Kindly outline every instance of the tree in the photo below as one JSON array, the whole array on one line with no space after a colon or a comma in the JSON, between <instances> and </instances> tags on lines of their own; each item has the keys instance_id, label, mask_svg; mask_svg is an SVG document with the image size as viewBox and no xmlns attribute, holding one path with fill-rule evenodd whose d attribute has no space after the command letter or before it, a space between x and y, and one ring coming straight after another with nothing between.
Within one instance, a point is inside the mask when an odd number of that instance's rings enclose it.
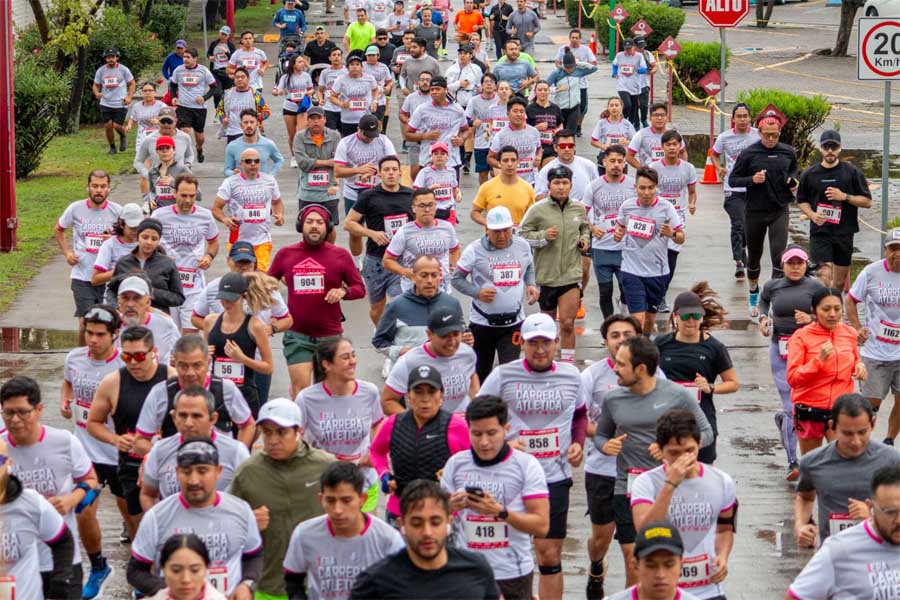
<instances>
[{"instance_id":1,"label":"tree","mask_svg":"<svg viewBox=\"0 0 900 600\"><path fill-rule=\"evenodd\" d=\"M837 37L834 48L831 53L832 56L846 56L848 49L851 34L855 24L856 11L864 5L864 0L843 0L841 7L840 23L838 29Z\"/></svg>"}]
</instances>

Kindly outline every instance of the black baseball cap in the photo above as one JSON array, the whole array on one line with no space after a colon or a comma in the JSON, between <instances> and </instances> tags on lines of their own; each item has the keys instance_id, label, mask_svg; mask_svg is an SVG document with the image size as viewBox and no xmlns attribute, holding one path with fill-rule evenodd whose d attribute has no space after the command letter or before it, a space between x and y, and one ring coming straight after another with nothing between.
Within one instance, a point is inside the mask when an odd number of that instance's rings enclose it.
<instances>
[{"instance_id":1,"label":"black baseball cap","mask_svg":"<svg viewBox=\"0 0 900 600\"><path fill-rule=\"evenodd\" d=\"M627 48L635 46L634 45L634 40L631 38L625 38L623 41L623 47Z\"/></svg>"},{"instance_id":2,"label":"black baseball cap","mask_svg":"<svg viewBox=\"0 0 900 600\"><path fill-rule=\"evenodd\" d=\"M445 77L442 76L432 77L431 84L432 88L436 87L447 88L447 81Z\"/></svg>"},{"instance_id":3,"label":"black baseball cap","mask_svg":"<svg viewBox=\"0 0 900 600\"><path fill-rule=\"evenodd\" d=\"M547 176L548 182L557 179L567 179L571 181L573 178L573 174L572 170L567 167L563 165L558 166L553 168L548 172Z\"/></svg>"},{"instance_id":4,"label":"black baseball cap","mask_svg":"<svg viewBox=\"0 0 900 600\"><path fill-rule=\"evenodd\" d=\"M443 391L443 385L441 373L433 366L423 364L414 367L410 370L407 383L407 390L410 390L421 384L426 384Z\"/></svg>"},{"instance_id":5,"label":"black baseball cap","mask_svg":"<svg viewBox=\"0 0 900 600\"><path fill-rule=\"evenodd\" d=\"M362 116L358 124L358 129L362 135L368 139L373 139L377 137L379 133L378 122L377 118L373 115L367 114Z\"/></svg>"},{"instance_id":6,"label":"black baseball cap","mask_svg":"<svg viewBox=\"0 0 900 600\"><path fill-rule=\"evenodd\" d=\"M257 262L256 256L252 244L245 241L239 241L232 244L228 255L231 260L235 262L244 261L251 261L255 263Z\"/></svg>"},{"instance_id":7,"label":"black baseball cap","mask_svg":"<svg viewBox=\"0 0 900 600\"><path fill-rule=\"evenodd\" d=\"M673 310L676 315L687 314L706 314L702 304L702 299L695 293L688 290L677 295L674 302Z\"/></svg>"},{"instance_id":8,"label":"black baseball cap","mask_svg":"<svg viewBox=\"0 0 900 600\"><path fill-rule=\"evenodd\" d=\"M104 58L111 56L117 57L121 56L118 49L114 47L109 47L104 53Z\"/></svg>"},{"instance_id":9,"label":"black baseball cap","mask_svg":"<svg viewBox=\"0 0 900 600\"><path fill-rule=\"evenodd\" d=\"M210 438L189 438L181 444L176 453L176 463L178 467L185 468L197 465L206 465L219 466L219 457L218 450Z\"/></svg>"},{"instance_id":10,"label":"black baseball cap","mask_svg":"<svg viewBox=\"0 0 900 600\"><path fill-rule=\"evenodd\" d=\"M824 145L824 144L829 142L836 143L839 145L842 143L840 133L834 130L826 130L821 134L820 139L820 145Z\"/></svg>"},{"instance_id":11,"label":"black baseball cap","mask_svg":"<svg viewBox=\"0 0 900 600\"><path fill-rule=\"evenodd\" d=\"M229 272L222 277L219 284L219 288L217 294L217 299L234 302L241 298L242 294L246 292L248 288L248 282L241 273Z\"/></svg>"},{"instance_id":12,"label":"black baseball cap","mask_svg":"<svg viewBox=\"0 0 900 600\"><path fill-rule=\"evenodd\" d=\"M660 550L665 550L677 556L682 556L684 552L684 545L678 529L668 520L662 520L648 523L638 531L635 540L634 552L636 557L642 558Z\"/></svg>"},{"instance_id":13,"label":"black baseball cap","mask_svg":"<svg viewBox=\"0 0 900 600\"><path fill-rule=\"evenodd\" d=\"M465 328L464 320L461 311L449 308L437 309L430 315L427 326L428 330L438 336L443 337L453 332L462 332Z\"/></svg>"}]
</instances>

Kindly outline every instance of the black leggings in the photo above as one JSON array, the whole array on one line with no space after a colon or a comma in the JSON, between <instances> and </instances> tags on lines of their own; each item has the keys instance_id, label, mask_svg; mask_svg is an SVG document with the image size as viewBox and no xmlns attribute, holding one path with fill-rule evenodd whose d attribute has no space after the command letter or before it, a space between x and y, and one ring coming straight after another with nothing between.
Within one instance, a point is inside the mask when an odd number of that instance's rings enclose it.
<instances>
[{"instance_id":1,"label":"black leggings","mask_svg":"<svg viewBox=\"0 0 900 600\"><path fill-rule=\"evenodd\" d=\"M675 270L677 266L677 262L680 252L669 248L667 251L667 260L669 269L668 280L666 288L667 292L669 287L674 276Z\"/></svg>"},{"instance_id":2,"label":"black leggings","mask_svg":"<svg viewBox=\"0 0 900 600\"><path fill-rule=\"evenodd\" d=\"M650 89L649 86L643 88L639 97L639 119L643 127L648 126L648 113Z\"/></svg>"},{"instance_id":3,"label":"black leggings","mask_svg":"<svg viewBox=\"0 0 900 600\"><path fill-rule=\"evenodd\" d=\"M772 265L772 278L782 277L783 272L780 266L780 258L787 244L789 219L788 207L766 212L754 211L746 211L745 216L745 229L748 256L747 265L747 277L752 281L758 281L761 271L760 263L766 236L768 232L770 254Z\"/></svg>"},{"instance_id":4,"label":"black leggings","mask_svg":"<svg viewBox=\"0 0 900 600\"><path fill-rule=\"evenodd\" d=\"M631 122L636 130L640 130L641 126L638 113L639 111L640 95L632 95L624 91L618 91L618 94L623 104L623 116Z\"/></svg>"},{"instance_id":5,"label":"black leggings","mask_svg":"<svg viewBox=\"0 0 900 600\"><path fill-rule=\"evenodd\" d=\"M493 327L470 323L469 326L474 338L473 348L476 354L476 373L482 384L494 367L494 357L496 352L499 364L503 364L517 359L520 355L520 346L516 343L521 323L504 327Z\"/></svg>"},{"instance_id":6,"label":"black leggings","mask_svg":"<svg viewBox=\"0 0 900 600\"><path fill-rule=\"evenodd\" d=\"M562 109L563 123L564 129L571 131L576 131L581 114L581 107L580 104L568 109Z\"/></svg>"}]
</instances>

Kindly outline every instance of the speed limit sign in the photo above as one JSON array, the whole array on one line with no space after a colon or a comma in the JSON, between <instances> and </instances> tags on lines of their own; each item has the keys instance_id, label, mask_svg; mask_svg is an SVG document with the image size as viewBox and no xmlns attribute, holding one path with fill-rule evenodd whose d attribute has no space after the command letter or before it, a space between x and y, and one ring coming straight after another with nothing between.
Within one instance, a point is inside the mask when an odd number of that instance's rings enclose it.
<instances>
[{"instance_id":1,"label":"speed limit sign","mask_svg":"<svg viewBox=\"0 0 900 600\"><path fill-rule=\"evenodd\" d=\"M857 62L859 80L889 80L900 79L900 19L890 18L879 18L861 17L859 21L859 46Z\"/></svg>"}]
</instances>

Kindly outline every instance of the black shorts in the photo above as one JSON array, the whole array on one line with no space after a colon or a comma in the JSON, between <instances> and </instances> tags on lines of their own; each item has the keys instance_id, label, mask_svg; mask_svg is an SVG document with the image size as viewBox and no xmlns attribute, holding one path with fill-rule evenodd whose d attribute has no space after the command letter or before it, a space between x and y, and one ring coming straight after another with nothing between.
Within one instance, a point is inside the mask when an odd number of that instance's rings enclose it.
<instances>
[{"instance_id":1,"label":"black shorts","mask_svg":"<svg viewBox=\"0 0 900 600\"><path fill-rule=\"evenodd\" d=\"M636 534L630 503L630 499L625 495L617 494L613 496L612 503L616 528L615 539L621 544L632 544L635 542Z\"/></svg>"},{"instance_id":2,"label":"black shorts","mask_svg":"<svg viewBox=\"0 0 900 600\"><path fill-rule=\"evenodd\" d=\"M504 600L531 600L533 597L533 581L534 571L523 576L510 579L498 580L497 583Z\"/></svg>"},{"instance_id":3,"label":"black shorts","mask_svg":"<svg viewBox=\"0 0 900 600\"><path fill-rule=\"evenodd\" d=\"M605 525L614 521L613 501L615 481L615 477L602 476L589 473L585 473L585 487L587 498L587 507L592 525Z\"/></svg>"},{"instance_id":4,"label":"black shorts","mask_svg":"<svg viewBox=\"0 0 900 600\"><path fill-rule=\"evenodd\" d=\"M116 465L98 464L94 463L94 470L98 479L99 485L107 487L113 495L119 498L124 498L124 492L118 476L118 469Z\"/></svg>"},{"instance_id":5,"label":"black shorts","mask_svg":"<svg viewBox=\"0 0 900 600\"><path fill-rule=\"evenodd\" d=\"M72 565L72 577L70 581L66 586L68 593L65 597L70 598L77 598L81 597L82 592L83 570L82 563ZM49 588L52 571L40 572L42 583L43 597L49 597L50 588Z\"/></svg>"},{"instance_id":6,"label":"black shorts","mask_svg":"<svg viewBox=\"0 0 900 600\"><path fill-rule=\"evenodd\" d=\"M538 302L541 311L555 311L558 306L558 302L560 297L571 290L579 287L578 282L561 286L540 286Z\"/></svg>"},{"instance_id":7,"label":"black shorts","mask_svg":"<svg viewBox=\"0 0 900 600\"><path fill-rule=\"evenodd\" d=\"M825 233L819 232L810 236L809 246L810 250L810 257L812 261L819 264L828 262L832 263L836 266L847 267L851 266L851 261L853 250L853 234L841 234Z\"/></svg>"},{"instance_id":8,"label":"black shorts","mask_svg":"<svg viewBox=\"0 0 900 600\"><path fill-rule=\"evenodd\" d=\"M142 514L143 510L141 506L139 498L140 494L140 486L138 485L140 465L120 464L117 470L117 476L123 492L123 496L125 500L128 514L132 516L136 516Z\"/></svg>"},{"instance_id":9,"label":"black shorts","mask_svg":"<svg viewBox=\"0 0 900 600\"><path fill-rule=\"evenodd\" d=\"M207 114L207 108L191 108L179 106L176 109L176 115L179 129L189 128L199 133L203 133L204 131Z\"/></svg>"},{"instance_id":10,"label":"black shorts","mask_svg":"<svg viewBox=\"0 0 900 600\"><path fill-rule=\"evenodd\" d=\"M549 529L545 539L565 539L567 535L567 518L569 510L570 489L574 483L570 478L568 479L548 484L550 509L549 520Z\"/></svg>"},{"instance_id":11,"label":"black shorts","mask_svg":"<svg viewBox=\"0 0 900 600\"><path fill-rule=\"evenodd\" d=\"M74 317L83 317L94 305L102 303L105 287L105 285L94 286L88 281L73 279L70 282L70 288L73 294L76 307Z\"/></svg>"},{"instance_id":12,"label":"black shorts","mask_svg":"<svg viewBox=\"0 0 900 600\"><path fill-rule=\"evenodd\" d=\"M124 125L127 113L127 108L123 107L117 108L107 107L101 105L100 108L101 122L106 123L110 121L118 125Z\"/></svg>"},{"instance_id":13,"label":"black shorts","mask_svg":"<svg viewBox=\"0 0 900 600\"><path fill-rule=\"evenodd\" d=\"M326 122L326 127L339 131L341 127L341 111L333 111L325 110Z\"/></svg>"},{"instance_id":14,"label":"black shorts","mask_svg":"<svg viewBox=\"0 0 900 600\"><path fill-rule=\"evenodd\" d=\"M374 114L379 122L383 121L385 117L386 111L386 105L379 105L375 113Z\"/></svg>"}]
</instances>

